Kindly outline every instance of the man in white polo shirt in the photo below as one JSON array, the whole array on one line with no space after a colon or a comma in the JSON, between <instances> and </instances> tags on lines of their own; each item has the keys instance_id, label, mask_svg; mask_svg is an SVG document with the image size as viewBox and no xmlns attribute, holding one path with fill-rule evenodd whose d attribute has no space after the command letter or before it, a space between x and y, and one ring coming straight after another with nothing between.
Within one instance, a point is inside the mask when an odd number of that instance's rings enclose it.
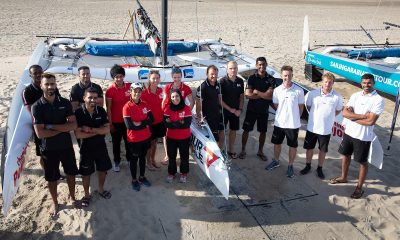
<instances>
[{"instance_id":1,"label":"man in white polo shirt","mask_svg":"<svg viewBox=\"0 0 400 240\"><path fill-rule=\"evenodd\" d=\"M368 156L371 143L374 137L373 129L376 122L384 108L384 102L381 96L374 89L375 80L373 74L364 74L361 79L361 86L363 90L355 93L350 97L349 101L343 111L343 115L346 121L344 122L345 128L345 132L342 143L340 144L339 151L343 156L342 159L342 175L334 178L330 180L330 184L347 183L347 177L352 154L354 153L354 160L360 163L360 166L357 186L351 197L357 199L363 196L363 192L362 187L364 183L368 169Z\"/></svg>"},{"instance_id":2,"label":"man in white polo shirt","mask_svg":"<svg viewBox=\"0 0 400 240\"><path fill-rule=\"evenodd\" d=\"M335 78L333 74L329 72L323 74L322 79L322 84L321 88L316 89L307 93L305 103L309 112L309 116L306 135L303 147L306 149L306 165L304 169L300 171L300 174L305 175L310 171L313 154L313 149L314 149L318 140L319 148L317 174L319 178L324 179L325 177L322 168L328 148L329 143L335 118L343 109L343 103L342 96L333 89Z\"/></svg>"},{"instance_id":3,"label":"man in white polo shirt","mask_svg":"<svg viewBox=\"0 0 400 240\"><path fill-rule=\"evenodd\" d=\"M293 72L293 68L290 66L283 66L281 69L281 74L283 81L282 85L274 89L273 96L273 104L275 105L276 109L273 134L271 140L274 145L274 160L265 168L268 170L272 170L280 166L279 161L282 146L281 145L285 137L287 138L287 144L289 147L289 163L287 171L287 176L291 178L294 176L293 163L296 155L298 143L298 133L301 125L300 121L300 117L304 108L304 94L303 90L292 82Z\"/></svg>"}]
</instances>

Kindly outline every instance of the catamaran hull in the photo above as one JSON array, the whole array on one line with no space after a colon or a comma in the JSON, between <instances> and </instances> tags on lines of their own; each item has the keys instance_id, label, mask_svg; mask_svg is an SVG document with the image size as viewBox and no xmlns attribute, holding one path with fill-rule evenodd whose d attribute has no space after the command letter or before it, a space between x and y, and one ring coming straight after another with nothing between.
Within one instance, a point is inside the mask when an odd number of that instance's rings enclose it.
<instances>
[{"instance_id":1,"label":"catamaran hull","mask_svg":"<svg viewBox=\"0 0 400 240\"><path fill-rule=\"evenodd\" d=\"M193 156L197 163L200 168L205 174L214 184L221 193L227 200L229 196L229 187L230 183L229 179L228 168L224 161L224 157L221 152L213 136L208 124L204 124L200 127L197 123L194 117L190 128L192 133L191 140L192 148L193 152Z\"/></svg>"},{"instance_id":2,"label":"catamaran hull","mask_svg":"<svg viewBox=\"0 0 400 240\"><path fill-rule=\"evenodd\" d=\"M323 54L315 52L308 51L305 58L306 62L313 65L324 69L344 77L349 80L357 83L361 83L361 76L366 73L372 73L375 77L375 83L374 88L378 90L394 96L396 96L400 85L400 72L398 69L392 68L382 65L375 64L370 62L366 62L358 61L337 56L329 54Z\"/></svg>"}]
</instances>

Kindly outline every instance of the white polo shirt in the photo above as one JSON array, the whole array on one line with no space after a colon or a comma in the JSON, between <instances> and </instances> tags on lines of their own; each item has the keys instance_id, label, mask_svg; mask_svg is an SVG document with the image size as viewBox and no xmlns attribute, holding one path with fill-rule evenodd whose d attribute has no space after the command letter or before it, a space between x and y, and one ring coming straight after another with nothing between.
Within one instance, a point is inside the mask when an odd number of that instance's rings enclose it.
<instances>
[{"instance_id":1,"label":"white polo shirt","mask_svg":"<svg viewBox=\"0 0 400 240\"><path fill-rule=\"evenodd\" d=\"M309 116L308 121L307 130L316 134L323 135L327 135L332 133L332 129L337 111L343 110L343 103L342 96L337 91L333 90L327 94L323 94L322 88L309 91L305 97L306 106L311 106L311 109L309 109Z\"/></svg>"},{"instance_id":2,"label":"white polo shirt","mask_svg":"<svg viewBox=\"0 0 400 240\"><path fill-rule=\"evenodd\" d=\"M275 120L274 125L281 128L295 129L300 128L301 124L300 120L300 116L299 105L304 103L304 90L293 83L290 88L284 88L283 84L274 89L273 94L273 103L278 105L275 115Z\"/></svg>"},{"instance_id":3,"label":"white polo shirt","mask_svg":"<svg viewBox=\"0 0 400 240\"><path fill-rule=\"evenodd\" d=\"M379 115L383 112L384 106L384 102L381 96L374 90L373 92L368 94L364 94L363 91L357 92L351 96L349 101L346 106L352 107L354 109L354 113L359 114L364 114L368 112L375 113L373 114ZM345 118L344 124L345 126L345 134L362 141L372 141L374 136L373 130L375 126L365 126Z\"/></svg>"}]
</instances>

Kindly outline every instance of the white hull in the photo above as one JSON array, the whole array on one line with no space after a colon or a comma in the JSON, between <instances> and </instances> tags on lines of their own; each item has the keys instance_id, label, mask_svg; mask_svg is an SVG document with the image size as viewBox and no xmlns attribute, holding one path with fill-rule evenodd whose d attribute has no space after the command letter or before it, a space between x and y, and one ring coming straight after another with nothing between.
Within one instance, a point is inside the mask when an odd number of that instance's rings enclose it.
<instances>
[{"instance_id":1,"label":"white hull","mask_svg":"<svg viewBox=\"0 0 400 240\"><path fill-rule=\"evenodd\" d=\"M213 183L225 198L228 199L229 195L229 187L230 183L229 179L228 168L224 161L225 159L220 150L207 123L200 126L196 123L195 116L193 116L191 127L190 127L192 135L191 137L191 141L193 152L193 156L197 163L200 168Z\"/></svg>"}]
</instances>

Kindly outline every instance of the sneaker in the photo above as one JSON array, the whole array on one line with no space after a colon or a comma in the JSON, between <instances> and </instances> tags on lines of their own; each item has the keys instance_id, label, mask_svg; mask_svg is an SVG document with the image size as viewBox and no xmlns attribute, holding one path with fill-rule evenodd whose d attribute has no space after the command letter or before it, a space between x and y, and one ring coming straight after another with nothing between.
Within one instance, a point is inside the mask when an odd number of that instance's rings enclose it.
<instances>
[{"instance_id":1,"label":"sneaker","mask_svg":"<svg viewBox=\"0 0 400 240\"><path fill-rule=\"evenodd\" d=\"M133 190L138 191L140 191L140 187L141 189L139 181L134 181L133 183L132 181L132 186Z\"/></svg>"},{"instance_id":2,"label":"sneaker","mask_svg":"<svg viewBox=\"0 0 400 240\"><path fill-rule=\"evenodd\" d=\"M120 164L119 163L115 163L113 169L114 172L120 172L120 165L119 167Z\"/></svg>"},{"instance_id":3,"label":"sneaker","mask_svg":"<svg viewBox=\"0 0 400 240\"><path fill-rule=\"evenodd\" d=\"M139 181L141 185L142 184L147 187L150 187L151 185L151 183L146 179L148 178L143 177L139 177Z\"/></svg>"},{"instance_id":4,"label":"sneaker","mask_svg":"<svg viewBox=\"0 0 400 240\"><path fill-rule=\"evenodd\" d=\"M294 173L293 166L291 165L289 165L287 171L287 177L291 178L294 177Z\"/></svg>"},{"instance_id":5,"label":"sneaker","mask_svg":"<svg viewBox=\"0 0 400 240\"><path fill-rule=\"evenodd\" d=\"M279 161L278 161L274 159L273 160L273 161L264 168L269 171L270 171L280 166Z\"/></svg>"},{"instance_id":6,"label":"sneaker","mask_svg":"<svg viewBox=\"0 0 400 240\"><path fill-rule=\"evenodd\" d=\"M310 165L306 165L300 172L301 175L305 175L306 174L311 170L311 166Z\"/></svg>"},{"instance_id":7,"label":"sneaker","mask_svg":"<svg viewBox=\"0 0 400 240\"><path fill-rule=\"evenodd\" d=\"M317 176L321 179L325 179L325 176L322 170L322 167L318 167L317 170Z\"/></svg>"},{"instance_id":8,"label":"sneaker","mask_svg":"<svg viewBox=\"0 0 400 240\"><path fill-rule=\"evenodd\" d=\"M175 177L174 175L168 175L166 179L167 184L168 183L172 183Z\"/></svg>"},{"instance_id":9,"label":"sneaker","mask_svg":"<svg viewBox=\"0 0 400 240\"><path fill-rule=\"evenodd\" d=\"M186 183L187 181L187 175L185 174L181 174L179 182L182 183Z\"/></svg>"}]
</instances>

